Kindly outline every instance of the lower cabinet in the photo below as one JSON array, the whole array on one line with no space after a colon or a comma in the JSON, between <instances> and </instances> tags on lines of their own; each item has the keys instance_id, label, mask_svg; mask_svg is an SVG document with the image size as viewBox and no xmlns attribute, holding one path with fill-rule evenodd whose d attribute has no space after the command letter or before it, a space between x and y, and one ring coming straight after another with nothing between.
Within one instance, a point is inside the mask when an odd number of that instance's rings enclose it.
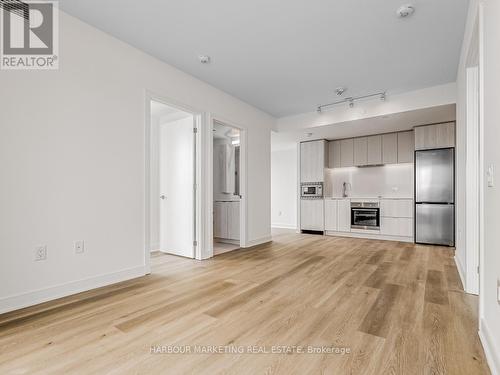
<instances>
[{"instance_id":1,"label":"lower cabinet","mask_svg":"<svg viewBox=\"0 0 500 375\"><path fill-rule=\"evenodd\" d=\"M333 199L328 199L326 200L325 201L325 230L328 231L338 231L338 201Z\"/></svg>"},{"instance_id":2,"label":"lower cabinet","mask_svg":"<svg viewBox=\"0 0 500 375\"><path fill-rule=\"evenodd\" d=\"M328 231L350 232L351 228L350 217L350 211L351 211L349 199L326 199L325 202L325 230Z\"/></svg>"},{"instance_id":3,"label":"lower cabinet","mask_svg":"<svg viewBox=\"0 0 500 375\"><path fill-rule=\"evenodd\" d=\"M240 239L240 202L236 201L229 201L225 202L214 202L214 226L213 224L214 237L223 239L238 240Z\"/></svg>"},{"instance_id":4,"label":"lower cabinet","mask_svg":"<svg viewBox=\"0 0 500 375\"><path fill-rule=\"evenodd\" d=\"M300 199L300 226L301 230L321 231L325 231L324 212L324 199Z\"/></svg>"},{"instance_id":5,"label":"lower cabinet","mask_svg":"<svg viewBox=\"0 0 500 375\"><path fill-rule=\"evenodd\" d=\"M338 200L338 231L341 232L350 232L351 230L351 210L350 199L342 199Z\"/></svg>"},{"instance_id":6,"label":"lower cabinet","mask_svg":"<svg viewBox=\"0 0 500 375\"><path fill-rule=\"evenodd\" d=\"M413 237L413 218L381 217L381 234L384 235L390 236Z\"/></svg>"}]
</instances>

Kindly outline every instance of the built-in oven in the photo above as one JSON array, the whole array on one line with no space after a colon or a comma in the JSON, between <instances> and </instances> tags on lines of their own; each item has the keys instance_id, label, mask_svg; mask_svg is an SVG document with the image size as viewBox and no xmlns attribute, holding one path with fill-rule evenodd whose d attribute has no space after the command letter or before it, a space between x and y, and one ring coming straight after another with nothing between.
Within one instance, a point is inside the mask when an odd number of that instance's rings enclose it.
<instances>
[{"instance_id":1,"label":"built-in oven","mask_svg":"<svg viewBox=\"0 0 500 375\"><path fill-rule=\"evenodd\" d=\"M380 208L378 202L351 202L351 229L376 230L380 230Z\"/></svg>"},{"instance_id":2,"label":"built-in oven","mask_svg":"<svg viewBox=\"0 0 500 375\"><path fill-rule=\"evenodd\" d=\"M322 198L323 196L323 183L301 183L300 190L301 188L301 198Z\"/></svg>"}]
</instances>

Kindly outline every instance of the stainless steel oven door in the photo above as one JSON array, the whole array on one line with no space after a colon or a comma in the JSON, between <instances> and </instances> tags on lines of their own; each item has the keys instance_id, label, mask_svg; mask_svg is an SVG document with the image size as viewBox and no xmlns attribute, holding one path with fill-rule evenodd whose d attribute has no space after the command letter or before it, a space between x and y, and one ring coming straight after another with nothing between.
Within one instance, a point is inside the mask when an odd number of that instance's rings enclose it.
<instances>
[{"instance_id":1,"label":"stainless steel oven door","mask_svg":"<svg viewBox=\"0 0 500 375\"><path fill-rule=\"evenodd\" d=\"M351 207L351 228L355 229L380 230L380 215L379 208L363 208Z\"/></svg>"}]
</instances>

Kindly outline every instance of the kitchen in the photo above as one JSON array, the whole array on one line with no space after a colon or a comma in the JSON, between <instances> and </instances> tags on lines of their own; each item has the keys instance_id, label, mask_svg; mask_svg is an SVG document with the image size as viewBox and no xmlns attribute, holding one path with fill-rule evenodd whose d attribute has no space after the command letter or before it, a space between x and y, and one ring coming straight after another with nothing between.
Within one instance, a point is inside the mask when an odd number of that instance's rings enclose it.
<instances>
[{"instance_id":1,"label":"kitchen","mask_svg":"<svg viewBox=\"0 0 500 375\"><path fill-rule=\"evenodd\" d=\"M308 141L300 143L299 168L300 172L299 217L301 232L334 236L352 237L453 246L455 242L454 170L455 122L415 126L412 130L341 139Z\"/></svg>"}]
</instances>

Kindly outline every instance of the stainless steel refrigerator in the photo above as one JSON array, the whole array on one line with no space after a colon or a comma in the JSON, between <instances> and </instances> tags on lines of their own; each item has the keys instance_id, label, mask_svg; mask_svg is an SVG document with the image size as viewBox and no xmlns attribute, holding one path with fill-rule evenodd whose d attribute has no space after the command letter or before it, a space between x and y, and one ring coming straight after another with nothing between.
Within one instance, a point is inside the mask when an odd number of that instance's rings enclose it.
<instances>
[{"instance_id":1,"label":"stainless steel refrigerator","mask_svg":"<svg viewBox=\"0 0 500 375\"><path fill-rule=\"evenodd\" d=\"M415 151L415 242L417 243L454 246L455 238L455 208L454 201L455 197L454 180L454 148L443 149Z\"/></svg>"}]
</instances>

